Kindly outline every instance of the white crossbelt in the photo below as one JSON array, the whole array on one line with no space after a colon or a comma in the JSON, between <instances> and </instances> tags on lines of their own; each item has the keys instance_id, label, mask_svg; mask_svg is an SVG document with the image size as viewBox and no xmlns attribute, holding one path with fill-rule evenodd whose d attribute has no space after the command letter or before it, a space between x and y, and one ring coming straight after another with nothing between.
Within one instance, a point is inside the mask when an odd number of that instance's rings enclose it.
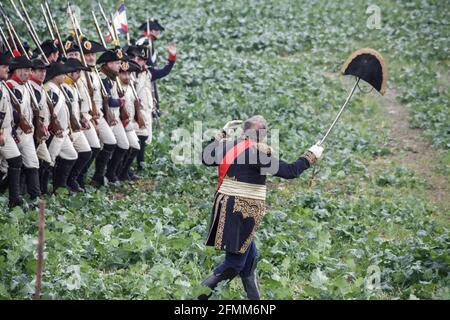
<instances>
[{"instance_id":1,"label":"white crossbelt","mask_svg":"<svg viewBox=\"0 0 450 320\"><path fill-rule=\"evenodd\" d=\"M266 189L267 191L266 185L253 184L249 183L241 182L228 179L224 179L218 191L220 193L231 196L236 196L260 200L265 200L266 196Z\"/></svg>"}]
</instances>

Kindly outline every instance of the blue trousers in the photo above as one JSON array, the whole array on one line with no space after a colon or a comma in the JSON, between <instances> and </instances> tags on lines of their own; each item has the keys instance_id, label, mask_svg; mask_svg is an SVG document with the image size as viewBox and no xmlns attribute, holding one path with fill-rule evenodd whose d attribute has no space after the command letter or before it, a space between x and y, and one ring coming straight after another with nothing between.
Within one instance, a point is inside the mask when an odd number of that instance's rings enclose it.
<instances>
[{"instance_id":1,"label":"blue trousers","mask_svg":"<svg viewBox=\"0 0 450 320\"><path fill-rule=\"evenodd\" d=\"M255 244L253 239L244 254L239 254L230 252L226 252L225 261L214 269L214 274L219 274L230 267L235 269L241 277L246 277L250 276L253 263L254 259L256 259L258 252Z\"/></svg>"}]
</instances>

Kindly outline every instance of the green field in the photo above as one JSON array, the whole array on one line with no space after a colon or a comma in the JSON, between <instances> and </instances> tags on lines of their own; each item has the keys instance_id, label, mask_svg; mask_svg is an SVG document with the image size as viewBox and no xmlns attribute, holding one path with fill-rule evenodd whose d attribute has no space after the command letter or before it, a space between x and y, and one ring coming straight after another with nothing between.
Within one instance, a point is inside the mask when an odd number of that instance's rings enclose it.
<instances>
[{"instance_id":1,"label":"green field","mask_svg":"<svg viewBox=\"0 0 450 320\"><path fill-rule=\"evenodd\" d=\"M373 47L383 54L389 69L388 93L396 97L390 103L376 92L356 94L327 144L313 184L311 169L293 182L270 177L266 216L255 239L260 252L259 273L262 299L450 299L449 211L450 141L450 92L449 88L450 18L447 1L376 1L381 10L381 29L367 28L367 3L362 1L223 1L182 0L148 4L151 16L158 17L167 30L158 44L161 62L166 58L166 44L173 39L178 43L179 58L170 76L159 82L163 128L154 130L153 144L148 147L145 179L113 190L103 189L73 196L61 191L58 195L47 198L45 263L42 293L44 299L192 299L203 290L199 284L223 258L222 253L204 245L216 180L216 171L207 167L173 164L170 152L177 142L171 139L173 129L182 128L193 131L195 121L203 121L203 128L220 128L228 119L244 119L255 114L263 114L272 128L280 130L279 156L292 162L320 138L344 101L352 81L339 75L340 67L351 52L361 47ZM33 292L36 261L37 209L7 211L7 194L0 194L0 298L30 299ZM244 299L244 292L239 280L220 288L214 298ZM145 18L145 10L137 10L137 0L126 2L131 29L137 36L137 27ZM52 1L60 23L66 20L63 1ZM87 14L82 22L88 36L96 37L90 18ZM44 38L44 23L37 11L30 12ZM409 116L402 118L388 112L392 106ZM91 1L74 1L86 13ZM103 2L112 11L117 5L116 1ZM377 278L378 271L380 285L370 286ZM24 1L31 7L37 8L36 2Z\"/></svg>"}]
</instances>

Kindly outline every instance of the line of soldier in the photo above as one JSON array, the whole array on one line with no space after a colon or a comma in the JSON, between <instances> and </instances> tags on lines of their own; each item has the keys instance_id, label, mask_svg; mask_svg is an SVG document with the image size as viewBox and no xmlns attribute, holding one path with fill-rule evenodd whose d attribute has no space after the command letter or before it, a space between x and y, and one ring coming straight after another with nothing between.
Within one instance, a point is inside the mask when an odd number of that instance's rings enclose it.
<instances>
[{"instance_id":1,"label":"line of soldier","mask_svg":"<svg viewBox=\"0 0 450 320\"><path fill-rule=\"evenodd\" d=\"M152 140L152 117L158 115L155 81L169 74L176 60L176 47L173 42L168 48L168 63L159 70L155 65L156 59L149 48L154 48L154 42L164 29L157 20L152 20L149 25L145 22L141 27L145 34L135 44L107 49L99 43L81 36L79 43L73 33L63 42L67 57L62 57L61 47L56 40L47 40L28 59L26 54L14 49L0 51L0 156L2 176L0 183L0 190L9 189L9 208L23 204L22 196L26 191L32 201L49 192L49 181L52 177L53 192L60 188L67 188L72 192L85 192L86 179L89 169L96 162L91 182L96 188L105 185L105 177L109 185L118 185L120 181L140 179L131 169L132 162L136 160L138 170L143 167L145 148ZM80 56L81 49L87 66L82 64Z\"/></svg>"}]
</instances>

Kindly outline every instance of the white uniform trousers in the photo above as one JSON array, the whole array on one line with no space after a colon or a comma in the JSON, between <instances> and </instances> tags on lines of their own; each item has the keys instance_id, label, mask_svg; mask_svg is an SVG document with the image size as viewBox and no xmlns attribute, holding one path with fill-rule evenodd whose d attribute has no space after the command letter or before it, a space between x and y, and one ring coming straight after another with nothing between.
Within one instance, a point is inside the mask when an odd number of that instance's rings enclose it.
<instances>
[{"instance_id":1,"label":"white uniform trousers","mask_svg":"<svg viewBox=\"0 0 450 320\"><path fill-rule=\"evenodd\" d=\"M13 137L11 132L11 128L4 128L3 131L4 140L5 144L2 146L0 146L0 156L4 158L4 159L8 159L17 157L21 155L20 151Z\"/></svg>"},{"instance_id":2,"label":"white uniform trousers","mask_svg":"<svg viewBox=\"0 0 450 320\"><path fill-rule=\"evenodd\" d=\"M89 129L88 130L84 130L82 131L86 138L90 147L93 148L97 148L97 149L101 148L100 141L96 131L95 127L91 122L91 125Z\"/></svg>"},{"instance_id":3,"label":"white uniform trousers","mask_svg":"<svg viewBox=\"0 0 450 320\"><path fill-rule=\"evenodd\" d=\"M129 149L130 145L128 140L127 135L123 126L122 122L118 122L117 124L111 127L117 142L117 147L121 148L122 149Z\"/></svg>"},{"instance_id":4,"label":"white uniform trousers","mask_svg":"<svg viewBox=\"0 0 450 320\"><path fill-rule=\"evenodd\" d=\"M46 143L45 141L40 143L36 151L37 153L38 159L50 163L52 162L51 157Z\"/></svg>"},{"instance_id":5,"label":"white uniform trousers","mask_svg":"<svg viewBox=\"0 0 450 320\"><path fill-rule=\"evenodd\" d=\"M99 138L102 144L117 144L117 141L111 128L106 121L104 117L102 117L98 119L98 123L97 127L99 134Z\"/></svg>"},{"instance_id":6,"label":"white uniform trousers","mask_svg":"<svg viewBox=\"0 0 450 320\"><path fill-rule=\"evenodd\" d=\"M73 132L71 136L73 142L73 146L78 153L83 152L87 152L91 151L91 148L86 137L82 131L78 132Z\"/></svg>"},{"instance_id":7,"label":"white uniform trousers","mask_svg":"<svg viewBox=\"0 0 450 320\"><path fill-rule=\"evenodd\" d=\"M137 122L133 121L129 123L125 129L127 137L130 147L138 150L140 149L140 145L138 137L135 130L139 128L138 127Z\"/></svg>"},{"instance_id":8,"label":"white uniform trousers","mask_svg":"<svg viewBox=\"0 0 450 320\"><path fill-rule=\"evenodd\" d=\"M18 147L22 156L22 161L25 168L34 168L38 169L39 167L39 162L36 151L33 135L33 133L26 134L22 132L18 134L20 141L18 144Z\"/></svg>"},{"instance_id":9,"label":"white uniform trousers","mask_svg":"<svg viewBox=\"0 0 450 320\"><path fill-rule=\"evenodd\" d=\"M56 158L59 156L66 160L75 160L79 157L68 134L65 132L62 138L54 136L53 137L50 144L48 148L50 153L52 162L51 161L51 166L54 166Z\"/></svg>"}]
</instances>

